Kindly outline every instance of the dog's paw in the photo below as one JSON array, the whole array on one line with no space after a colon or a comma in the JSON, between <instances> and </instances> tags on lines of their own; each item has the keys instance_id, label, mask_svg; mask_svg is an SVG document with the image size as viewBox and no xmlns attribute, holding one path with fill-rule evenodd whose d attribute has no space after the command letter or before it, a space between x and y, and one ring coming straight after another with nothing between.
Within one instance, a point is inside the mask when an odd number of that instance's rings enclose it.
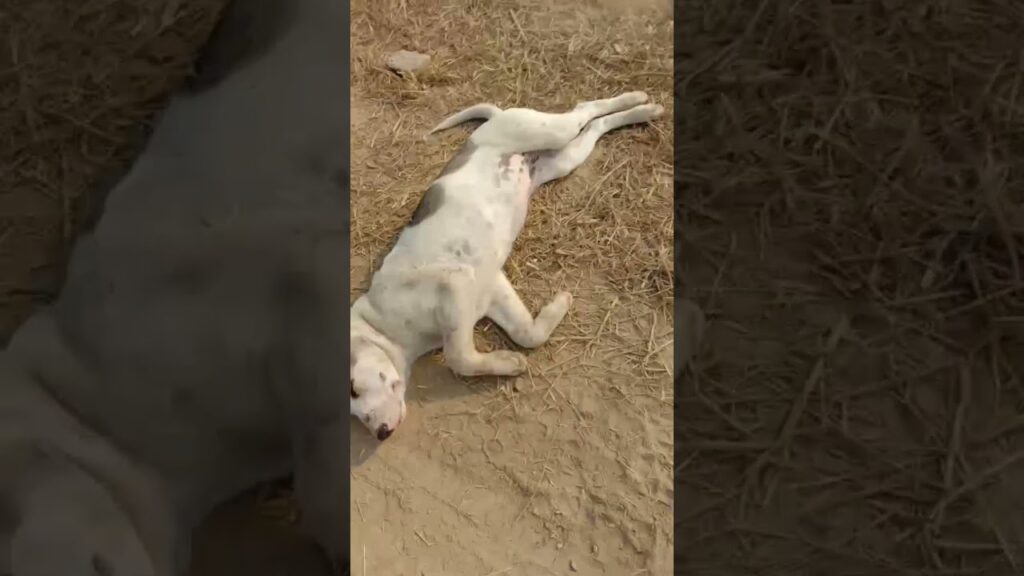
<instances>
[{"instance_id":1,"label":"dog's paw","mask_svg":"<svg viewBox=\"0 0 1024 576\"><path fill-rule=\"evenodd\" d=\"M542 310L537 318L547 331L553 330L562 320L567 313L573 302L573 297L568 291L560 291L554 297Z\"/></svg>"},{"instance_id":2,"label":"dog's paw","mask_svg":"<svg viewBox=\"0 0 1024 576\"><path fill-rule=\"evenodd\" d=\"M648 101L649 96L646 92L640 91L632 91L634 92L629 92L622 95L623 99L628 101L632 105L638 105Z\"/></svg>"},{"instance_id":3,"label":"dog's paw","mask_svg":"<svg viewBox=\"0 0 1024 576\"><path fill-rule=\"evenodd\" d=\"M559 312L559 315L563 315L571 306L573 302L573 295L567 291L559 291L545 307Z\"/></svg>"},{"instance_id":4,"label":"dog's paw","mask_svg":"<svg viewBox=\"0 0 1024 576\"><path fill-rule=\"evenodd\" d=\"M573 301L572 295L566 291L559 291L552 300L545 305L537 316L528 338L520 338L516 340L519 344L529 348L535 348L547 341L554 330L564 319Z\"/></svg>"},{"instance_id":5,"label":"dog's paw","mask_svg":"<svg viewBox=\"0 0 1024 576\"><path fill-rule=\"evenodd\" d=\"M646 104L644 105L635 107L628 112L635 121L640 122L652 121L663 116L665 112L665 110L663 106L656 104Z\"/></svg>"},{"instance_id":6,"label":"dog's paw","mask_svg":"<svg viewBox=\"0 0 1024 576\"><path fill-rule=\"evenodd\" d=\"M567 311L571 306L573 302L573 298L572 294L566 291L559 291L555 296L552 301L552 303L557 304L561 308L563 308Z\"/></svg>"},{"instance_id":7,"label":"dog's paw","mask_svg":"<svg viewBox=\"0 0 1024 576\"><path fill-rule=\"evenodd\" d=\"M515 376L524 373L528 367L528 362L526 357L522 353L505 350L503 351L497 351L493 353L497 366L496 374L506 376Z\"/></svg>"}]
</instances>

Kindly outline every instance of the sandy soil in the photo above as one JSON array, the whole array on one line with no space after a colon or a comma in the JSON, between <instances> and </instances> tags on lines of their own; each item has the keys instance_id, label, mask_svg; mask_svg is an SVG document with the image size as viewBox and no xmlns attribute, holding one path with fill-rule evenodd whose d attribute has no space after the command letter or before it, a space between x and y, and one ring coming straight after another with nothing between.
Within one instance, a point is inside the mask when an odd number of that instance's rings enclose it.
<instances>
[{"instance_id":1,"label":"sandy soil","mask_svg":"<svg viewBox=\"0 0 1024 576\"><path fill-rule=\"evenodd\" d=\"M672 483L671 116L655 127L628 129L605 137L590 160L574 174L540 192L508 268L515 284L534 311L558 289L567 288L576 295L573 310L548 344L530 354L531 373L518 379L457 379L437 357L421 359L413 372L408 419L392 438L380 446L353 420L352 549L354 574L507 576L557 574L666 575L672 572ZM597 77L616 74L613 50L636 55L664 75L611 79L616 89L643 89L671 108L671 22L664 2L575 4L499 2L489 5L461 0L353 3L353 227L352 298L367 284L369 270L410 215L423 190L467 135L465 127L425 142L421 135L442 117L483 96L505 107L514 104L556 110L609 93L585 93ZM383 54L401 48L432 54L432 70L403 80L382 69ZM492 326L484 324L486 346L511 346ZM570 57L563 49L574 42L605 53ZM594 248L617 233L622 237L598 254ZM617 38L606 26L632 30ZM645 243L651 257L632 243ZM620 210L625 224L613 222ZM593 69L577 69L579 60Z\"/></svg>"}]
</instances>

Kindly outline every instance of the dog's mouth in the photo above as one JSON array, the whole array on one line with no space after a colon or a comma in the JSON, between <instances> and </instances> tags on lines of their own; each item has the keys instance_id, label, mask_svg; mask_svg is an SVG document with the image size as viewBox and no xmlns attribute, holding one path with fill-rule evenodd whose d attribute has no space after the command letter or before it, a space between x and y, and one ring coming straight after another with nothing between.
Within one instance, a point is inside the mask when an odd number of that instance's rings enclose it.
<instances>
[{"instance_id":1,"label":"dog's mouth","mask_svg":"<svg viewBox=\"0 0 1024 576\"><path fill-rule=\"evenodd\" d=\"M375 429L370 430L372 434L376 437L378 441L382 442L388 439L394 433L404 420L406 413L405 406L403 405L397 422L392 426L386 423L382 423Z\"/></svg>"}]
</instances>

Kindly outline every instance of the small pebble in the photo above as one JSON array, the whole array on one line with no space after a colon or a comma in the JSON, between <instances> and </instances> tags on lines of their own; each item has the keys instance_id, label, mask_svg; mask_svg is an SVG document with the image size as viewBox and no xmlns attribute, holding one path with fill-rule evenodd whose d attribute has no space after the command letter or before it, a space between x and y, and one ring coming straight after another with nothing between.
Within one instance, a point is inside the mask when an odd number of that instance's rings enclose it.
<instances>
[{"instance_id":1,"label":"small pebble","mask_svg":"<svg viewBox=\"0 0 1024 576\"><path fill-rule=\"evenodd\" d=\"M565 545L561 542L557 542L559 543L556 543L556 548L557 550L561 550L564 546Z\"/></svg>"},{"instance_id":2,"label":"small pebble","mask_svg":"<svg viewBox=\"0 0 1024 576\"><path fill-rule=\"evenodd\" d=\"M569 567L572 572L576 572L577 568L576 564L574 560L570 560L569 563Z\"/></svg>"},{"instance_id":3,"label":"small pebble","mask_svg":"<svg viewBox=\"0 0 1024 576\"><path fill-rule=\"evenodd\" d=\"M397 72L415 72L421 70L429 65L431 58L429 55L404 50L400 50L389 55L386 59L386 63L387 67Z\"/></svg>"}]
</instances>

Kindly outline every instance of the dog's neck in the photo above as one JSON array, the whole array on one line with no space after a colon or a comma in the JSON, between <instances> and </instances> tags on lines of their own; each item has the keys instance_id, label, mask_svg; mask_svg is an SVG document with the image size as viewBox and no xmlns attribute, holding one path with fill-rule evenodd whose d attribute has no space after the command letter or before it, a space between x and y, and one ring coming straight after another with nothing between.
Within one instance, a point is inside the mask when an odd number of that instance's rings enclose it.
<instances>
[{"instance_id":1,"label":"dog's neck","mask_svg":"<svg viewBox=\"0 0 1024 576\"><path fill-rule=\"evenodd\" d=\"M360 297L352 307L350 317L351 340L354 342L357 338L363 339L371 345L381 349L400 373L404 381L408 382L411 371L412 363L403 349L394 343L392 339L385 336L382 331L375 327L373 321L374 311L364 297ZM350 349L355 349L354 345Z\"/></svg>"}]
</instances>

